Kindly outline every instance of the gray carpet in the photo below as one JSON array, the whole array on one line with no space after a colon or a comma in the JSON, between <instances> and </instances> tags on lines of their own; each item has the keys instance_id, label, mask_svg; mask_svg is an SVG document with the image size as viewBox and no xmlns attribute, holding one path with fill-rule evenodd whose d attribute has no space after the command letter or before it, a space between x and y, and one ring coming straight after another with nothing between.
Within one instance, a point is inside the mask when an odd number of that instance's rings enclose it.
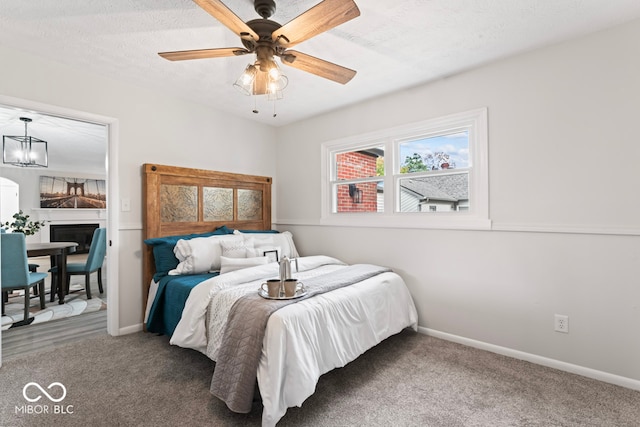
<instances>
[{"instance_id":1,"label":"gray carpet","mask_svg":"<svg viewBox=\"0 0 640 427\"><path fill-rule=\"evenodd\" d=\"M321 378L316 391L300 408L290 408L278 426L636 426L640 426L640 392L635 391L411 332L405 331L382 343L342 369L334 370ZM249 415L234 414L208 392L214 365L209 359L197 352L170 346L166 337L142 333L118 337L98 337L63 347L55 352L43 352L6 362L0 371L0 426L179 426L229 426L260 425L261 407L257 402ZM54 382L61 382L68 390L65 399L56 405L31 385L27 395L32 398L42 395L42 400L29 405L62 406L68 414L16 414L16 408L29 404L23 396L23 389L31 381L46 387ZM61 397L61 389L55 385L49 392L54 397Z\"/></svg>"}]
</instances>

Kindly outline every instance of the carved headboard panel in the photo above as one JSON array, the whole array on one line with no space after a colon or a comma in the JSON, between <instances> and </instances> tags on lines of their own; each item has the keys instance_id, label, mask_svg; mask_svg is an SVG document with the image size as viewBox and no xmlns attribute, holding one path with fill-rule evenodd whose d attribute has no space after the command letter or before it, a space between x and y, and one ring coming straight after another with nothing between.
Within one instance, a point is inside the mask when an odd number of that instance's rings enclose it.
<instances>
[{"instance_id":1,"label":"carved headboard panel","mask_svg":"<svg viewBox=\"0 0 640 427\"><path fill-rule=\"evenodd\" d=\"M211 231L225 224L228 228L265 230L271 228L271 189L272 179L268 177L239 174L152 164L143 164L143 217L144 239ZM143 245L143 301L146 305L149 285L155 271L152 248Z\"/></svg>"}]
</instances>

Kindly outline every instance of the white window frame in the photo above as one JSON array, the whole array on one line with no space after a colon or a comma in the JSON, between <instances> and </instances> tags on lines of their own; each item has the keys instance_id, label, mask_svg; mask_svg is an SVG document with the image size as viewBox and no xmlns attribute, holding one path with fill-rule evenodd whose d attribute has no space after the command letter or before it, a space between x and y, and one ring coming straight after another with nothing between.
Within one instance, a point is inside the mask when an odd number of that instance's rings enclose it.
<instances>
[{"instance_id":1,"label":"white window frame","mask_svg":"<svg viewBox=\"0 0 640 427\"><path fill-rule=\"evenodd\" d=\"M321 198L321 225L347 226L406 228L463 229L490 229L488 175L488 118L487 107L473 110L374 132L326 142L321 145ZM469 133L469 191L470 207L469 211L443 212L398 212L399 201L398 180L409 175L399 173L399 143L410 138L439 135L456 132L466 129ZM335 183L335 166L334 162L335 154L382 145L385 149L385 176L371 179L377 180L384 178L384 212L350 213L341 213L333 212L334 206L332 187Z\"/></svg>"}]
</instances>

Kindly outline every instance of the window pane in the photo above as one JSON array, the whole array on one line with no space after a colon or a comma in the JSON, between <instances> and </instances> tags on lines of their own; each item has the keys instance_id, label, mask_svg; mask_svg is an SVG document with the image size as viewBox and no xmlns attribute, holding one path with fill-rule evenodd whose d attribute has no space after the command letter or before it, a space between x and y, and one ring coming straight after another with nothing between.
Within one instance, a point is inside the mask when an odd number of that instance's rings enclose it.
<instances>
[{"instance_id":1,"label":"window pane","mask_svg":"<svg viewBox=\"0 0 640 427\"><path fill-rule=\"evenodd\" d=\"M400 196L400 212L440 212L467 211L469 208L469 196L468 175L467 171L462 173L448 174L439 174L426 177L414 178L404 178L399 180Z\"/></svg>"},{"instance_id":2,"label":"window pane","mask_svg":"<svg viewBox=\"0 0 640 427\"><path fill-rule=\"evenodd\" d=\"M399 143L400 158L399 159L400 173L405 173L420 172L432 170L437 170L467 168L469 167L469 150L468 131L464 131L446 135L417 139Z\"/></svg>"},{"instance_id":3,"label":"window pane","mask_svg":"<svg viewBox=\"0 0 640 427\"><path fill-rule=\"evenodd\" d=\"M355 184L339 184L335 186L336 206L336 212L383 212L384 204L384 198L382 180L375 182L363 182Z\"/></svg>"},{"instance_id":4,"label":"window pane","mask_svg":"<svg viewBox=\"0 0 640 427\"><path fill-rule=\"evenodd\" d=\"M336 180L346 180L362 178L366 178L384 175L384 147L372 147L366 149L336 154Z\"/></svg>"}]
</instances>

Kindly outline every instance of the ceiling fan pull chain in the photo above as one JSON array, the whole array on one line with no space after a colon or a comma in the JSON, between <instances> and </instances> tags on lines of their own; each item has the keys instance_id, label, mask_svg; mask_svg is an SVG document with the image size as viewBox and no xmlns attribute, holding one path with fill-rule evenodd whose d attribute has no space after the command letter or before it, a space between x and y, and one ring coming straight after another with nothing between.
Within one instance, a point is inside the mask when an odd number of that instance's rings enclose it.
<instances>
[{"instance_id":1,"label":"ceiling fan pull chain","mask_svg":"<svg viewBox=\"0 0 640 427\"><path fill-rule=\"evenodd\" d=\"M257 95L252 95L253 100L254 102L253 113L258 114L259 112L259 110L257 108Z\"/></svg>"}]
</instances>

